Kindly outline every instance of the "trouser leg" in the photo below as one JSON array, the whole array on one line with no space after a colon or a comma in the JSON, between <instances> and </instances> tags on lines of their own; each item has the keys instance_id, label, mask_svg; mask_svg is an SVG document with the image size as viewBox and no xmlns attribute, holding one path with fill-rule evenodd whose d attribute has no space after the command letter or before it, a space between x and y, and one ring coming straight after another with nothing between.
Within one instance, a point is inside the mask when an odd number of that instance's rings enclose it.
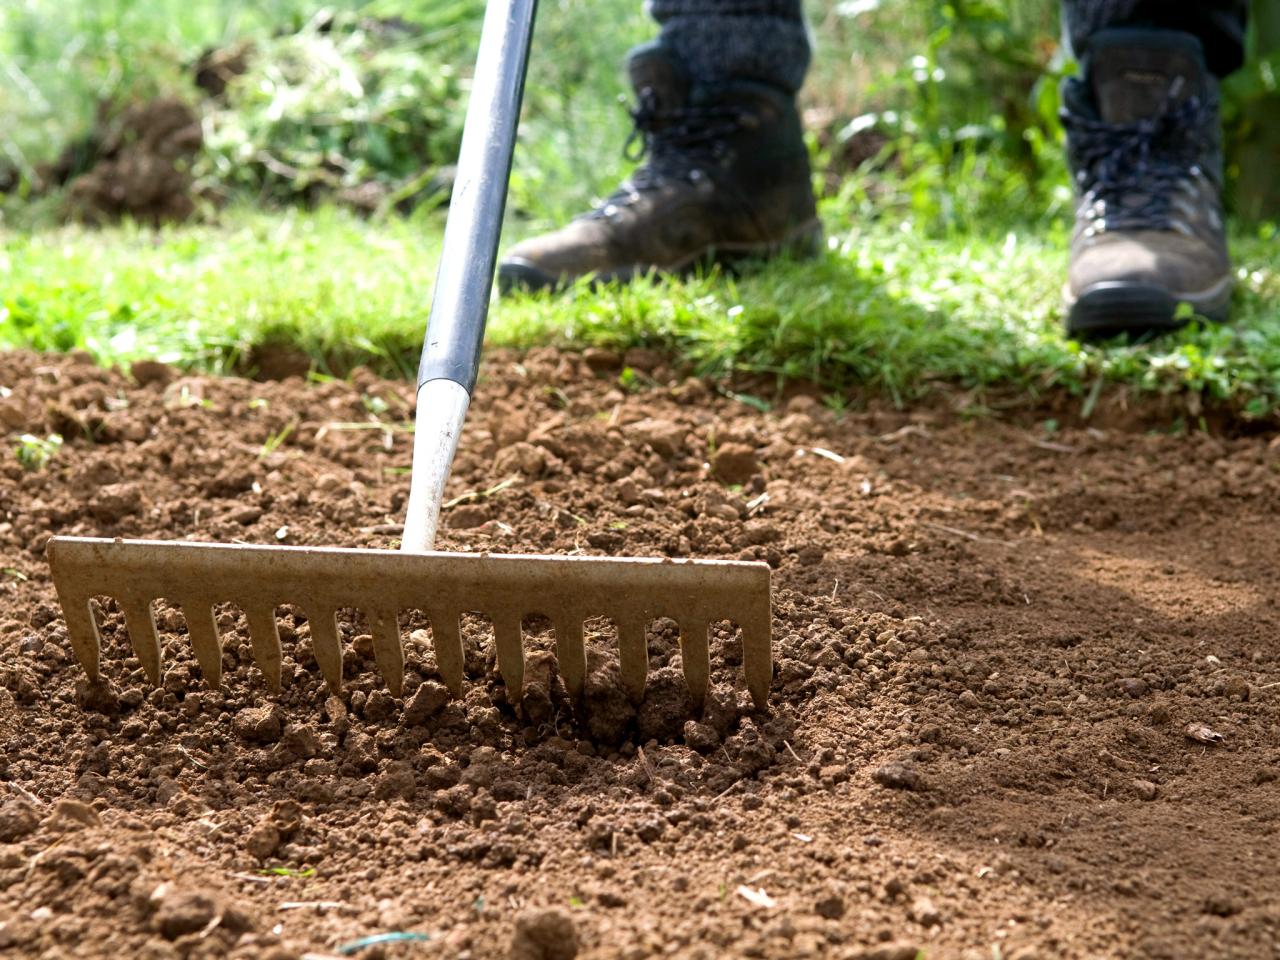
<instances>
[{"instance_id":1,"label":"trouser leg","mask_svg":"<svg viewBox=\"0 0 1280 960\"><path fill-rule=\"evenodd\" d=\"M695 84L739 80L767 83L789 93L796 93L802 85L810 61L811 51L800 0L649 0L646 7L661 26L661 42L673 51L686 67Z\"/></svg>"},{"instance_id":2,"label":"trouser leg","mask_svg":"<svg viewBox=\"0 0 1280 960\"><path fill-rule=\"evenodd\" d=\"M1085 50L1092 35L1103 28L1119 26L1149 26L1180 30L1197 36L1204 45L1207 65L1220 78L1239 68L1244 61L1244 41L1248 4L1247 0L1109 0L1063 0L1062 7L1065 29L1072 46L1078 56Z\"/></svg>"}]
</instances>

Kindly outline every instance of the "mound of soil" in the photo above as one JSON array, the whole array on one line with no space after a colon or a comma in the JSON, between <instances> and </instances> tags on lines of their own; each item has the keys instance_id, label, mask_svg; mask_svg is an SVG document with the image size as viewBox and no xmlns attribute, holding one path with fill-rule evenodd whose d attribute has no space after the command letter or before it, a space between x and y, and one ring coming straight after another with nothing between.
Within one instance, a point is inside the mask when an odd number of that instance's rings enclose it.
<instances>
[{"instance_id":1,"label":"mound of soil","mask_svg":"<svg viewBox=\"0 0 1280 960\"><path fill-rule=\"evenodd\" d=\"M175 98L166 97L130 105L117 115L104 110L97 129L83 142L69 147L54 165L50 179L57 184L69 180L68 207L72 217L94 223L114 221L126 217L151 225L187 219L194 211L189 163L202 147L203 137L199 119L188 105ZM73 171L85 170L72 178Z\"/></svg>"},{"instance_id":2,"label":"mound of soil","mask_svg":"<svg viewBox=\"0 0 1280 960\"><path fill-rule=\"evenodd\" d=\"M526 698L509 704L483 623L467 623L467 695L454 702L439 682L426 623L406 618L407 682L403 700L382 689L362 618L343 617L345 692L331 697L319 676L303 611L284 611L285 692L265 692L239 611L222 609L224 687L204 687L178 610L158 605L166 659L162 686L147 687L113 602L103 606L104 683L91 688L72 659L42 553L55 533L391 547L408 488L410 386L363 374L325 385L192 377L149 363L124 376L76 358L13 354L0 358L0 417L9 449L26 433L60 432L67 442L42 471L28 472L7 455L0 472L0 949L19 957L325 957L361 937L406 930L431 939L359 948L358 957L869 958L1257 957L1280 937L1280 885L1270 856L1280 815L1280 608L1280 446L1265 439L1068 429L1050 439L1015 424L876 410L839 417L803 394L765 415L689 380L638 393L621 390L602 356L540 351L487 363L452 481L443 549L758 558L775 568L775 674L770 712L753 712L742 684L734 636L714 636L713 697L697 711L683 689L674 625L650 626L650 695L637 709L621 693L608 631L591 624L587 696L571 704L556 673L548 625L531 622Z\"/></svg>"}]
</instances>

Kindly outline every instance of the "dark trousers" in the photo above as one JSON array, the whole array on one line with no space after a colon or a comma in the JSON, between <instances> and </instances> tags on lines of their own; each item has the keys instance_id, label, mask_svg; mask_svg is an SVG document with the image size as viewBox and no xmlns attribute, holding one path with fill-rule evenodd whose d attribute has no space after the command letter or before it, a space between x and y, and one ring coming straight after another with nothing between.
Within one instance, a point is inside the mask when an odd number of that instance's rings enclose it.
<instances>
[{"instance_id":1,"label":"dark trousers","mask_svg":"<svg viewBox=\"0 0 1280 960\"><path fill-rule=\"evenodd\" d=\"M1208 66L1220 77L1237 70L1244 62L1244 40L1248 0L1114 0L1062 0L1064 26L1074 50L1082 51L1096 30L1119 25L1150 26L1183 31L1198 36L1204 45Z\"/></svg>"},{"instance_id":2,"label":"dark trousers","mask_svg":"<svg viewBox=\"0 0 1280 960\"><path fill-rule=\"evenodd\" d=\"M745 79L768 83L794 93L801 86L811 57L802 11L802 0L648 0L649 10L662 27L662 38L688 67L696 83L730 79ZM1084 51L1091 36L1100 29L1123 25L1144 25L1188 31L1203 40L1210 69L1221 76L1238 68L1243 63L1247 0L1062 0L1064 27L1077 56Z\"/></svg>"}]
</instances>

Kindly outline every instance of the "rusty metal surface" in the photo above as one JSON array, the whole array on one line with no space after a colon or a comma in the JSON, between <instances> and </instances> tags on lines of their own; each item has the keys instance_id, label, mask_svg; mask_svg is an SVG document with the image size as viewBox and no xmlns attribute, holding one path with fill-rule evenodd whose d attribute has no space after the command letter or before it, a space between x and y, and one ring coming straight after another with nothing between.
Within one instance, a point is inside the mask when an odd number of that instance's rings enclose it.
<instances>
[{"instance_id":1,"label":"rusty metal surface","mask_svg":"<svg viewBox=\"0 0 1280 960\"><path fill-rule=\"evenodd\" d=\"M455 696L462 691L463 653L459 623L462 613L481 613L493 623L500 671L513 703L520 700L524 669L521 621L529 615L545 615L555 626L557 660L568 691L578 697L585 679L584 620L607 616L617 625L622 682L634 698L642 696L648 668L644 629L654 618L667 617L679 623L685 678L693 695L701 701L709 683L708 627L725 619L741 627L745 681L755 704L765 706L772 674L770 569L758 562L438 553L413 554L383 550L268 546L57 537L48 542L47 555L75 654L91 679L99 676L100 639L89 601L98 596L114 597L124 612L132 646L152 682L159 683L162 657L151 605L160 597L181 607L195 654L209 683L220 683L221 648L211 608L222 601L237 604L248 620L254 657L272 690L280 687L281 650L274 610L285 603L302 608L307 615L315 658L332 691L340 690L342 655L335 617L340 608L359 608L369 621L378 667L393 694L400 695L404 663L397 616L407 609L420 609L430 618L438 668Z\"/></svg>"}]
</instances>

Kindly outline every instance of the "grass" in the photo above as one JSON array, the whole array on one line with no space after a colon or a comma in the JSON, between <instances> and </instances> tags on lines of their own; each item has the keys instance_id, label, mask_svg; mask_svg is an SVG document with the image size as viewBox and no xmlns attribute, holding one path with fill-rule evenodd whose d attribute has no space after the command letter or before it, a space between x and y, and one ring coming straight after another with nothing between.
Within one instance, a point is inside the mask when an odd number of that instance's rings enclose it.
<instances>
[{"instance_id":1,"label":"grass","mask_svg":"<svg viewBox=\"0 0 1280 960\"><path fill-rule=\"evenodd\" d=\"M1249 418L1280 411L1280 259L1273 228L1237 232L1234 245L1241 276L1233 326L1196 328L1147 346L1080 347L1062 337L1060 296L1070 204L1055 116L1055 75L1069 68L1055 49L1057 3L1039 0L1016 5L810 0L817 47L803 101L832 247L818 261L774 263L741 277L710 276L501 302L490 321L489 345L523 347L545 343L666 348L709 376L744 374L819 382L836 408L873 394L907 405L939 388L1016 390L1029 397L1066 392L1088 410L1108 383L1146 395L1184 392L1217 400ZM442 217L425 212L368 223L331 209L258 211L249 190L214 222L154 231L127 225L102 231L56 225L58 197L32 203L21 193L0 206L0 345L91 352L109 363L147 356L214 372L250 370L258 346L278 343L307 353L320 373L340 375L359 363L402 377L413 375L442 233ZM100 96L118 101L175 88L192 97L190 65L202 49L248 36L266 50L317 12L317 0L66 0L12 0L0 12L0 164L29 172L90 126ZM653 32L637 0L560 0L542 5L510 201L509 235L527 233L560 222L611 189L628 165L619 151L631 124L616 98L625 91L622 55ZM465 77L483 0L334 0L337 10L408 18L419 30L396 55L430 57ZM857 131L873 129L892 146L892 162L855 167Z\"/></svg>"},{"instance_id":2,"label":"grass","mask_svg":"<svg viewBox=\"0 0 1280 960\"><path fill-rule=\"evenodd\" d=\"M524 297L497 303L489 329L489 346L523 347L548 343L624 348L638 344L672 350L712 377L746 373L815 381L832 391L882 395L904 405L939 387L1018 389L1031 397L1063 390L1087 403L1104 384L1123 384L1143 395L1187 391L1225 403L1244 416L1265 417L1280 409L1280 256L1271 230L1236 236L1234 246L1240 277L1233 325L1195 328L1146 346L1079 346L1062 337L1060 296L1067 238L1059 222L973 235L936 236L884 217L850 227L833 202L826 209L831 249L817 261L773 263L737 278L715 274L592 291L584 286L558 297ZM243 370L260 343L287 343L307 352L322 372L340 374L360 363L394 375L412 376L428 307L442 224L436 216L371 225L338 211L232 214L221 225L150 231L128 226L99 232L72 227L36 232L0 232L0 344L46 350L86 349L110 363L146 356L213 371Z\"/></svg>"}]
</instances>

